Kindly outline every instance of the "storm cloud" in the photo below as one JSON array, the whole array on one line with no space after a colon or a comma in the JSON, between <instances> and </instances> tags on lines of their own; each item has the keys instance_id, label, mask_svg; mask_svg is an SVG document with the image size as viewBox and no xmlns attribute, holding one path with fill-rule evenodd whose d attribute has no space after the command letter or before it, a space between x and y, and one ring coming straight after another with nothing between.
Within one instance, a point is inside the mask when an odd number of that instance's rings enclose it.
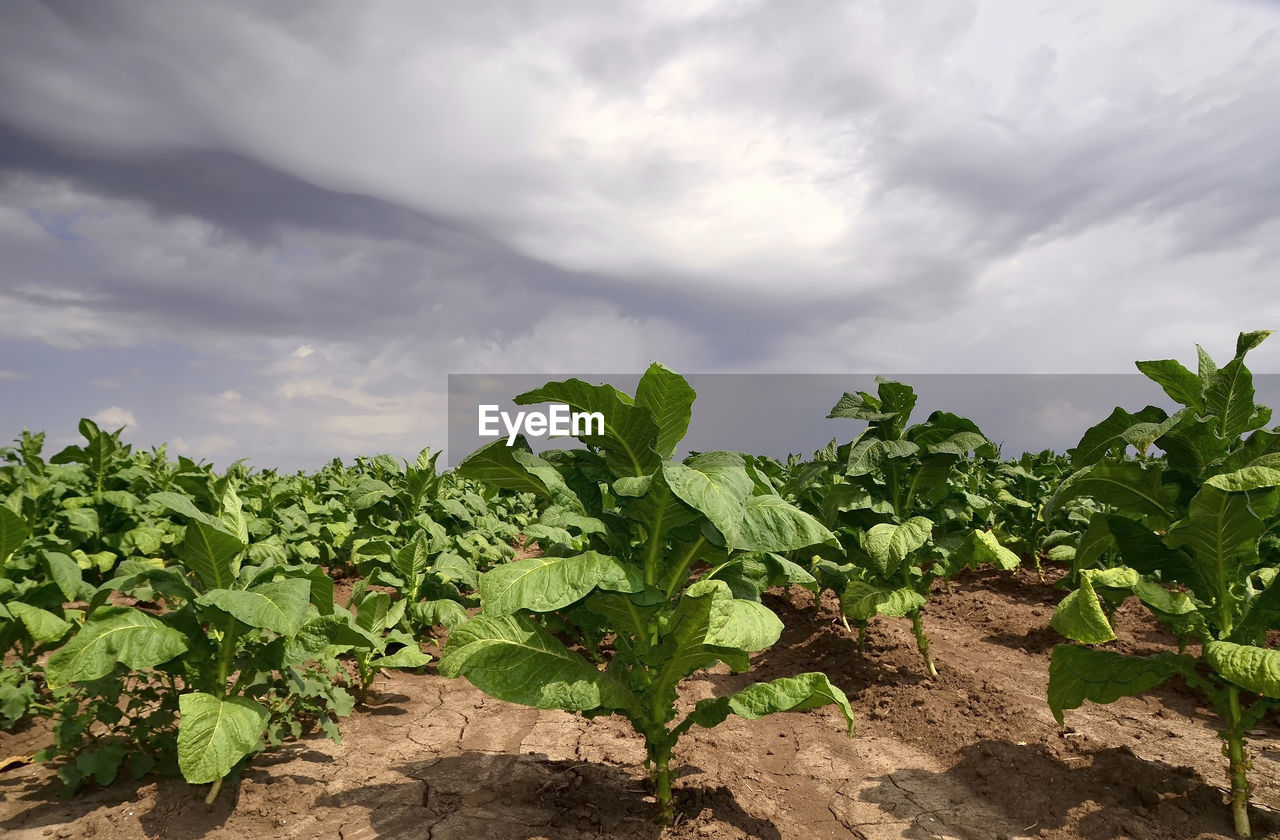
<instances>
[{"instance_id":1,"label":"storm cloud","mask_svg":"<svg viewBox=\"0 0 1280 840\"><path fill-rule=\"evenodd\" d=\"M444 446L448 372L636 372L653 359L688 372L930 373L1125 372L1136 358L1189 357L1196 342L1225 355L1238 331L1280 324L1273 279L1280 236L1280 6L1241 0L1073 4L761 1L408 3L15 0L0 11L0 434L41 427L65 443L80 415L130 421L126 438L145 446L171 439L198 456L299 468L339 455ZM1276 371L1276 348L1262 345L1254 367Z\"/></svg>"}]
</instances>

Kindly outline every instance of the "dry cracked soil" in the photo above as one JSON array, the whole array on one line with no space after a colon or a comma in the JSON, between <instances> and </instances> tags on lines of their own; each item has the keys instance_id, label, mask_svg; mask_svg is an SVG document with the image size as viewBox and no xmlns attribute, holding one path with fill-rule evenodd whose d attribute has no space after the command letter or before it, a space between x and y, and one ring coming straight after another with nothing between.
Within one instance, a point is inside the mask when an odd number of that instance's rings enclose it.
<instances>
[{"instance_id":1,"label":"dry cracked soil","mask_svg":"<svg viewBox=\"0 0 1280 840\"><path fill-rule=\"evenodd\" d=\"M849 695L859 719L851 739L831 708L749 721L733 718L714 730L694 729L678 746L677 824L663 829L654 822L640 741L619 718L585 720L568 714L511 706L435 674L391 673L380 678L372 703L343 722L341 745L313 737L252 759L240 782L207 807L200 790L171 779L122 782L62 799L52 768L18 763L0 772L0 836L10 840L65 838L212 840L319 838L326 840L469 840L627 838L777 838L888 840L1046 838L1161 840L1232 837L1224 795L1226 768L1210 714L1182 684L1170 684L1142 697L1067 712L1066 728L1056 726L1045 701L1049 652L1059 638L1046 624L1063 592L1027 573L985 573L966 574L929 603L927 620L940 675L926 680L906 620L878 619L863 655L837 621L833 602L796 590L765 595L788 625L780 644L756 657L749 677L719 669L690 678L682 687L685 705L757 680L822 669ZM1280 837L1280 720L1272 715L1252 733L1255 837ZM1138 653L1169 648L1174 641L1134 607L1118 613L1119 649ZM29 754L41 746L44 730L0 736L0 756Z\"/></svg>"}]
</instances>

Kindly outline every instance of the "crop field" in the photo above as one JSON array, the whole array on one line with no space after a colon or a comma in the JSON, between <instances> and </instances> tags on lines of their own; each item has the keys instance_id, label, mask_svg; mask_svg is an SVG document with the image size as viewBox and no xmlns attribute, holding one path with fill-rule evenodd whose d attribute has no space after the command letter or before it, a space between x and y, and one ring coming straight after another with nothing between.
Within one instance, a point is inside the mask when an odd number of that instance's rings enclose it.
<instances>
[{"instance_id":1,"label":"crop field","mask_svg":"<svg viewBox=\"0 0 1280 840\"><path fill-rule=\"evenodd\" d=\"M222 471L165 450L137 451L89 419L80 423L80 444L47 453L43 434L24 433L0 453L0 832L6 838L541 838L1068 838L1148 840L1280 836L1280 431L1257 401L1246 357L1269 333L1241 333L1232 359L1137 363L1181 410L1124 404L1086 429L1069 452L1001 453L971 420L941 410L919 417L911 383L879 380L876 391L833 394L830 416L849 420L847 436L804 458L709 450L678 458L697 400L685 378L654 363L631 394L570 378L515 396L516 404L563 406L604 419L574 435L583 447L535 453L523 437L500 438L444 472L430 450L409 461L381 454L291 475L234 464Z\"/></svg>"}]
</instances>

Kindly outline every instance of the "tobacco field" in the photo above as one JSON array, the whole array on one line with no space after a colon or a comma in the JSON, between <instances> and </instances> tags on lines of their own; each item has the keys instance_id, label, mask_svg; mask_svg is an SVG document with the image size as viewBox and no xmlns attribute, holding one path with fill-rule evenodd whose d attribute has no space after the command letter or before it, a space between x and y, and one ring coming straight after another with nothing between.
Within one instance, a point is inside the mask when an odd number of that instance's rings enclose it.
<instances>
[{"instance_id":1,"label":"tobacco field","mask_svg":"<svg viewBox=\"0 0 1280 840\"><path fill-rule=\"evenodd\" d=\"M971 420L940 410L921 417L911 383L879 379L876 391L832 394L832 444L803 458L715 450L677 457L697 403L686 379L655 363L631 393L569 378L514 397L518 405L561 404L605 417L604 433L579 435L579 447L534 452L523 437L491 443L444 472L430 450L409 461L381 454L294 475L235 464L222 471L160 448L141 452L89 419L79 424L80 443L48 453L44 434L23 432L0 456L0 837L27 838L635 838L1211 838L1280 836L1280 433L1256 398L1246 357L1269 333L1241 333L1231 360L1139 361L1151 388L1086 429L1068 452L1002 453ZM1142 407L1161 390L1179 410Z\"/></svg>"}]
</instances>

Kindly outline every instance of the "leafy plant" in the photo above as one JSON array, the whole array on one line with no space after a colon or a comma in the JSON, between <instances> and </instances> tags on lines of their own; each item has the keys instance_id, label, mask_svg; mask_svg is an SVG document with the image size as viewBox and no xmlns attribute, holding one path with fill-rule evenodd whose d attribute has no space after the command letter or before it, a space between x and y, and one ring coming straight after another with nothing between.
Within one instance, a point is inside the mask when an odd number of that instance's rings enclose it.
<instances>
[{"instance_id":1,"label":"leafy plant","mask_svg":"<svg viewBox=\"0 0 1280 840\"><path fill-rule=\"evenodd\" d=\"M0 727L10 728L25 718L44 693L40 683L39 660L71 634L83 616L79 610L63 608L64 602L73 601L92 589L84 585L78 565L66 554L40 549L40 542L31 540L28 525L24 519L8 507L0 506L0 653L6 660L0 670ZM11 562L23 554L19 562Z\"/></svg>"},{"instance_id":2,"label":"leafy plant","mask_svg":"<svg viewBox=\"0 0 1280 840\"><path fill-rule=\"evenodd\" d=\"M118 576L97 589L89 603L85 623L69 642L50 656L45 673L50 688L63 693L54 747L40 756L46 760L60 754L75 754L75 768L90 767L97 781L108 783L129 753L142 753L150 762L176 753L179 772L192 784L213 783L208 800L215 798L225 776L246 757L260 750L267 725L296 713L288 681L303 682L297 671L306 664L308 651L294 643L313 604L321 614L333 613L331 580L317 567L246 563L247 527L235 489L223 479L217 516L200 511L185 494L157 493L151 501L187 519L177 568L131 560L121 565ZM158 594L166 608L158 616L134 607L108 605L111 593L132 593L140 587ZM91 729L94 722L105 723L117 736L103 739ZM63 780L75 787L84 775L64 766ZM334 710L350 709L350 703L335 697Z\"/></svg>"},{"instance_id":3,"label":"leafy plant","mask_svg":"<svg viewBox=\"0 0 1280 840\"><path fill-rule=\"evenodd\" d=\"M498 566L480 577L481 614L452 629L438 666L443 676L464 677L491 696L525 705L597 715L621 714L643 738L662 821L673 821L671 751L693 724L711 728L733 713L752 720L774 712L836 704L852 728L852 713L845 695L822 674L808 673L749 686L731 695L702 701L676 723L677 683L720 660L737 672L749 669L749 655L776 642L783 627L776 615L755 600L736 597L728 584L709 573L743 554L786 551L835 539L817 521L754 483L739 452L707 452L681 461L671 460L690 422L694 391L680 375L654 363L641 379L634 397L607 385L593 386L576 379L551 383L516 397L516 404L564 403L579 411L598 411L606 418L603 433L579 436L586 449L533 454L522 437L512 447L500 440L475 452L458 467L459 475L538 496L549 506L536 524L546 555Z\"/></svg>"},{"instance_id":4,"label":"leafy plant","mask_svg":"<svg viewBox=\"0 0 1280 840\"><path fill-rule=\"evenodd\" d=\"M1120 408L1085 434L1072 457L1084 466L1060 487L1054 503L1088 495L1110 508L1093 540L1108 542L1122 563L1108 569L1081 571L1078 589L1063 599L1052 620L1053 627L1072 640L1096 645L1116 639L1105 605L1132 595L1175 633L1200 640L1199 656L1168 652L1142 657L1075 645L1055 646L1050 666L1049 705L1060 724L1065 710L1079 707L1086 700L1102 703L1141 693L1177 675L1205 696L1220 718L1229 768L1232 813L1237 834L1250 836L1247 733L1268 709L1280 705L1280 652L1267 647L1267 632L1280 626L1280 568L1264 548L1280 522L1280 429L1265 430L1271 410L1256 404L1252 378L1244 357L1270 333L1256 332L1239 335L1234 358L1220 368L1200 347L1198 372L1193 373L1174 360L1138 362L1138 368L1184 408L1171 416L1151 405L1134 415ZM1163 460L1146 456L1152 444L1165 452ZM1137 449L1137 458L1125 457L1129 446Z\"/></svg>"},{"instance_id":5,"label":"leafy plant","mask_svg":"<svg viewBox=\"0 0 1280 840\"><path fill-rule=\"evenodd\" d=\"M820 459L828 465L830 482L813 481L806 508L818 512L827 526L837 533L846 558L819 560L814 568L820 581L839 593L843 614L859 626L859 647L864 646L867 623L877 615L908 618L929 676L937 676L922 613L935 579L947 580L964 567L990 562L1004 569L1015 568L1020 560L988 531L972 527L975 511L989 507L989 501L967 491L956 479L956 466L967 453L994 454L994 448L971 420L936 410L924 422L907 426L918 397L907 384L880 379L876 396L865 392L845 393L828 416L868 421L868 428L849 445L832 450Z\"/></svg>"}]
</instances>

